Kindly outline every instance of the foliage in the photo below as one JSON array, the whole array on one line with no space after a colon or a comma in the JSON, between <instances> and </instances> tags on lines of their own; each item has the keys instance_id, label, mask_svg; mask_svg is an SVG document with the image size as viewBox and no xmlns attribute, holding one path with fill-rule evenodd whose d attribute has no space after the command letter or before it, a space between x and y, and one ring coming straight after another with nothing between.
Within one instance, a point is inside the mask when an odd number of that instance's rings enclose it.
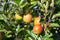
<instances>
[{"instance_id":1,"label":"foliage","mask_svg":"<svg viewBox=\"0 0 60 40\"><path fill-rule=\"evenodd\" d=\"M9 38L12 40L54 40L52 36L54 36L52 32L51 33L51 29L56 27L60 27L60 23L59 25L60 21L60 11L56 9L60 8L60 3L59 5L60 1L60 0L55 0L57 1L53 0L17 0L19 1L15 0L14 1L10 0L9 1L7 0L0 0L0 33L2 33L2 38L1 36L2 40L4 37L4 40L8 40ZM38 34L36 34L33 32L34 22L34 18L38 17L39 15L40 19L39 23L43 25L43 27L42 25L43 29L42 33ZM23 16L27 14L31 14L32 16L32 21L29 23L24 22L23 17ZM17 17L14 15L18 14L18 16ZM20 18L19 20L17 19ZM56 6L57 4L57 8ZM13 39L11 39L12 37Z\"/></svg>"}]
</instances>

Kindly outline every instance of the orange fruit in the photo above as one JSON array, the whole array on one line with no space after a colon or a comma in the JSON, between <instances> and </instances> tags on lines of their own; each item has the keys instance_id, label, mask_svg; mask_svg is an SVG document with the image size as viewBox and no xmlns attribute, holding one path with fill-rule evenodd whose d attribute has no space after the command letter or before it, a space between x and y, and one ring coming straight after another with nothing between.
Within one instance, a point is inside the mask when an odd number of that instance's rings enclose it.
<instances>
[{"instance_id":1,"label":"orange fruit","mask_svg":"<svg viewBox=\"0 0 60 40\"><path fill-rule=\"evenodd\" d=\"M34 33L37 34L41 33L43 29L44 28L40 25L34 25L33 30Z\"/></svg>"},{"instance_id":2,"label":"orange fruit","mask_svg":"<svg viewBox=\"0 0 60 40\"><path fill-rule=\"evenodd\" d=\"M32 20L32 15L31 14L27 14L23 16L23 21L27 23L31 22Z\"/></svg>"},{"instance_id":3,"label":"orange fruit","mask_svg":"<svg viewBox=\"0 0 60 40\"><path fill-rule=\"evenodd\" d=\"M36 17L35 19L34 17L34 25L39 24L40 26L40 17Z\"/></svg>"}]
</instances>

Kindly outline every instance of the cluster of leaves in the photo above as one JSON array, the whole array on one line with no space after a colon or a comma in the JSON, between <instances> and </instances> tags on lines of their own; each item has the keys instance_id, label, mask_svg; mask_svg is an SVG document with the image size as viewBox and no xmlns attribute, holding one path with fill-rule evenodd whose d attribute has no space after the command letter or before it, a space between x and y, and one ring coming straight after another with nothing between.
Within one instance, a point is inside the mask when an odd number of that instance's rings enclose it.
<instances>
[{"instance_id":1,"label":"cluster of leaves","mask_svg":"<svg viewBox=\"0 0 60 40\"><path fill-rule=\"evenodd\" d=\"M54 35L50 32L51 28L53 28L53 27L60 27L60 24L59 23L60 23L60 19L59 19L60 18L60 13L59 10L58 11L56 11L57 10L57 8L60 8L60 5L59 5L60 1L58 0L57 1L54 1L54 0L18 0L18 1L16 0L13 1L12 0L0 0L0 31L2 33L3 36L2 38L4 38L4 40L7 40L8 38L13 38L14 40L19 40L20 39L20 40L53 40L53 38L51 38ZM20 20L16 20L15 15L16 13L23 17L24 14L26 14L26 13L31 13L33 15L33 17L40 16L41 17L41 23L44 24L44 31L42 32L42 34L37 35L32 32L32 30L34 25L33 25L33 21L27 24L27 23L24 22L23 19ZM54 6L57 5L57 7ZM47 24L47 23L49 23ZM48 24L50 24L48 25ZM54 4L55 3L55 4ZM12 40L12 39L11 40Z\"/></svg>"}]
</instances>

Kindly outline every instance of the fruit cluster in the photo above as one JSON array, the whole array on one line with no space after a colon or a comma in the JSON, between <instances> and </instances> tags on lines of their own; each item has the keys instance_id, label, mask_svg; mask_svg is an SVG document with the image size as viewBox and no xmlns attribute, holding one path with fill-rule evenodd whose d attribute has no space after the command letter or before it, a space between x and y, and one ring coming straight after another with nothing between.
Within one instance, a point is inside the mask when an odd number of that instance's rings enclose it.
<instances>
[{"instance_id":1,"label":"fruit cluster","mask_svg":"<svg viewBox=\"0 0 60 40\"><path fill-rule=\"evenodd\" d=\"M41 25L40 20L41 19L39 15L38 17L35 17L34 20L33 32L36 34L38 34L42 32L43 28ZM23 18L23 21L26 23L30 23L31 22L33 17L31 16L33 15L29 14L23 15L23 17L19 15L17 14L15 14L15 18L18 20L21 20Z\"/></svg>"}]
</instances>

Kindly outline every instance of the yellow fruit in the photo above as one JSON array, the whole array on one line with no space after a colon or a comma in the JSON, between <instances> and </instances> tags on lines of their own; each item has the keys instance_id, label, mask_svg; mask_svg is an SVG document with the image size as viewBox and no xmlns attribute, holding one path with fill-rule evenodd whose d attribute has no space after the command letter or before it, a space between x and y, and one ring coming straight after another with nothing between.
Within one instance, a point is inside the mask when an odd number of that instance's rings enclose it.
<instances>
[{"instance_id":1,"label":"yellow fruit","mask_svg":"<svg viewBox=\"0 0 60 40\"><path fill-rule=\"evenodd\" d=\"M35 19L34 17L34 25L39 24L40 26L40 17L36 17Z\"/></svg>"},{"instance_id":2,"label":"yellow fruit","mask_svg":"<svg viewBox=\"0 0 60 40\"><path fill-rule=\"evenodd\" d=\"M32 18L32 15L31 14L27 14L23 16L23 21L27 23L31 22Z\"/></svg>"},{"instance_id":3,"label":"yellow fruit","mask_svg":"<svg viewBox=\"0 0 60 40\"><path fill-rule=\"evenodd\" d=\"M21 20L22 18L22 16L21 16L16 13L15 16L15 17L17 20Z\"/></svg>"}]
</instances>

